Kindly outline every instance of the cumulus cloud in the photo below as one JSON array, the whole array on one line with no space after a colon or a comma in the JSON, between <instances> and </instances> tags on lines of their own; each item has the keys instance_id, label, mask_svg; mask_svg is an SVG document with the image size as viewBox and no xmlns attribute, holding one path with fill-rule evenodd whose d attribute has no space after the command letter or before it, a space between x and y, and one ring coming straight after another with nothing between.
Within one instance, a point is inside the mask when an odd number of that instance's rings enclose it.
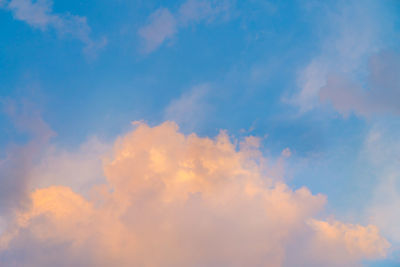
<instances>
[{"instance_id":1,"label":"cumulus cloud","mask_svg":"<svg viewBox=\"0 0 400 267\"><path fill-rule=\"evenodd\" d=\"M175 123L167 122L152 128L140 122L133 131L121 137L115 142L112 155L102 161L106 182L101 185L93 185L87 198L67 186L54 185L34 190L31 195L31 207L27 209L15 209L15 220L8 222L7 228L0 237L0 261L11 266L29 265L38 266L265 266L313 266L356 266L361 260L384 257L389 246L388 242L380 236L376 227L346 224L332 220L327 221L316 219L325 202L325 196L313 195L307 188L291 189L280 179L268 175L268 160L264 158L259 150L257 139L253 137L242 141L238 148L223 131L215 139L201 138L194 134L186 135L180 133Z\"/></svg>"},{"instance_id":2,"label":"cumulus cloud","mask_svg":"<svg viewBox=\"0 0 400 267\"><path fill-rule=\"evenodd\" d=\"M61 36L70 36L79 40L85 44L85 51L89 53L99 49L106 45L106 38L99 41L95 41L90 37L91 33L91 29L87 22L87 18L67 13L65 14L57 14L53 12L52 7L53 3L52 0L39 0L35 1L31 0L11 0L3 2L3 7L12 12L15 19L23 21L35 28L37 28L43 31L50 29L54 30Z\"/></svg>"},{"instance_id":3,"label":"cumulus cloud","mask_svg":"<svg viewBox=\"0 0 400 267\"><path fill-rule=\"evenodd\" d=\"M400 70L393 53L384 52L393 45L391 36L393 35L395 22L391 10L385 7L383 3L376 1L367 1L361 5L358 1L339 1L336 6L322 5L322 9L325 15L321 23L323 32L329 32L322 37L320 51L300 73L298 77L298 85L301 90L288 101L298 106L302 112L309 111L319 105L319 100L331 102L334 108L344 115L354 112L364 117L377 112L382 113L390 112L398 114L398 108L392 98L399 95L399 83L398 78Z\"/></svg>"},{"instance_id":4,"label":"cumulus cloud","mask_svg":"<svg viewBox=\"0 0 400 267\"><path fill-rule=\"evenodd\" d=\"M33 104L27 101L16 102L10 99L3 99L1 103L4 111L10 118L17 132L23 135L27 140L16 143L10 143L1 150L5 154L0 159L0 233L3 228L3 221L13 216L15 210L29 208L30 204L29 197L30 193L34 188L49 186L55 184L68 186L77 192L86 193L88 188L105 180L102 168L102 157L105 157L110 150L110 146L94 137L83 143L80 147L73 149L61 148L55 145L51 141L55 134L48 124L43 120L39 111Z\"/></svg>"},{"instance_id":5,"label":"cumulus cloud","mask_svg":"<svg viewBox=\"0 0 400 267\"><path fill-rule=\"evenodd\" d=\"M344 266L353 258L357 258L374 259L385 254L388 247L388 242L383 242L379 235L378 227L371 225L365 227L358 225L346 224L336 221L328 221L330 222L311 220L310 225L316 233L313 237L313 242L315 242L316 246L314 246L311 253L315 253L317 255L324 255L322 258L327 257L335 265L340 266ZM325 256L326 251L333 253ZM382 246L375 246L372 244L379 244ZM317 260L322 260L317 256L316 256ZM337 257L337 255L341 255L341 257Z\"/></svg>"},{"instance_id":6,"label":"cumulus cloud","mask_svg":"<svg viewBox=\"0 0 400 267\"><path fill-rule=\"evenodd\" d=\"M219 16L226 17L231 5L230 1L226 0L221 1L199 0L188 0L179 7L178 11L173 13L168 8L159 8L150 15L146 24L138 30L139 36L143 39L144 43L143 51L146 53L152 52L162 45L165 41L170 40L176 35L179 29L189 26L190 24L204 22L209 23Z\"/></svg>"},{"instance_id":7,"label":"cumulus cloud","mask_svg":"<svg viewBox=\"0 0 400 267\"><path fill-rule=\"evenodd\" d=\"M72 149L60 148L53 144L47 144L43 149L42 157L37 162L29 171L29 180L34 181L37 187L46 187L56 184L71 187L75 192L84 193L93 186L100 183L104 183L105 179L102 167L102 160L111 152L111 145L101 141L96 137L92 137L76 148Z\"/></svg>"}]
</instances>

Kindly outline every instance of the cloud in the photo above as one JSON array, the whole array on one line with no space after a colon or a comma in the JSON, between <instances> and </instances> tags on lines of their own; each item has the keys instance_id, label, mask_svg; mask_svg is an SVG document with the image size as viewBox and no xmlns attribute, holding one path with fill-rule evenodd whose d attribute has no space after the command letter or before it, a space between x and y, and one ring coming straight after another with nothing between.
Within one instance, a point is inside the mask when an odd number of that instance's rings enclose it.
<instances>
[{"instance_id":1,"label":"cloud","mask_svg":"<svg viewBox=\"0 0 400 267\"><path fill-rule=\"evenodd\" d=\"M31 0L12 0L5 2L3 7L12 12L15 19L23 21L35 28L45 31L49 29L53 29L61 36L71 36L71 37L79 40L85 44L85 52L92 53L106 45L106 39L95 41L90 37L91 33L91 29L87 23L86 17L69 14L55 14L52 9L53 4L52 0L39 0L35 1Z\"/></svg>"},{"instance_id":2,"label":"cloud","mask_svg":"<svg viewBox=\"0 0 400 267\"><path fill-rule=\"evenodd\" d=\"M85 142L78 148L69 150L55 146L51 141L55 134L48 124L43 120L39 110L30 102L26 101L16 102L10 99L6 99L1 102L4 111L10 118L13 125L19 134L22 134L27 140L20 143L12 143L4 148L4 155L0 160L0 223L3 217L13 216L14 210L20 208L22 209L29 208L30 203L29 198L30 192L36 187L43 187L55 184L69 186L75 191L85 193L89 187L105 181L102 169L102 157L107 155L110 150L110 146L94 137Z\"/></svg>"},{"instance_id":3,"label":"cloud","mask_svg":"<svg viewBox=\"0 0 400 267\"><path fill-rule=\"evenodd\" d=\"M369 116L370 114L391 112L398 113L398 109L393 102L392 97L399 94L398 78L400 71L396 59L391 58L395 53L385 52L393 46L393 37L395 21L391 10L381 2L375 1L367 1L361 5L358 1L338 1L337 6L327 5L318 6L324 15L320 22L321 32L329 32L322 36L320 51L300 72L298 78L298 85L301 90L288 100L299 107L301 112L306 112L319 106L319 100L331 102L334 108L344 115L354 112L363 116Z\"/></svg>"},{"instance_id":4,"label":"cloud","mask_svg":"<svg viewBox=\"0 0 400 267\"><path fill-rule=\"evenodd\" d=\"M145 48L145 52L149 53L157 48L167 39L171 38L176 33L177 29L176 21L174 17L167 8L160 8L150 15L148 24L145 26L139 29L139 35L144 39L146 43Z\"/></svg>"},{"instance_id":5,"label":"cloud","mask_svg":"<svg viewBox=\"0 0 400 267\"><path fill-rule=\"evenodd\" d=\"M400 227L398 223L400 219L400 212L398 208L400 204L400 137L400 128L398 123L390 124L392 123L375 124L370 131L365 141L362 153L368 165L373 167L373 174L376 178L377 183L372 194L372 197L367 207L366 211L368 219L379 227L383 232L387 236L398 246L400 243Z\"/></svg>"},{"instance_id":6,"label":"cloud","mask_svg":"<svg viewBox=\"0 0 400 267\"><path fill-rule=\"evenodd\" d=\"M371 57L369 67L369 75L368 80L371 87L369 90L362 87L359 83L353 82L345 77L338 75L334 75L328 76L325 86L321 88L320 97L322 101L330 101L336 110L347 116L351 112L364 116L369 116L381 113L400 115L400 107L397 100L400 99L400 55L393 52L385 51Z\"/></svg>"},{"instance_id":7,"label":"cloud","mask_svg":"<svg viewBox=\"0 0 400 267\"><path fill-rule=\"evenodd\" d=\"M42 119L39 112L34 110L30 103L24 102L19 105L11 100L3 100L1 104L3 109L10 117L16 129L21 133L27 134L30 140L26 144L22 145L12 144L5 148L5 156L0 159L0 215L9 215L16 208L22 208L26 207L29 201L29 171L34 165L34 161L39 158L43 150L42 148L55 133L50 128Z\"/></svg>"},{"instance_id":8,"label":"cloud","mask_svg":"<svg viewBox=\"0 0 400 267\"><path fill-rule=\"evenodd\" d=\"M375 226L362 226L315 219L325 203L325 196L314 195L305 187L293 191L279 179L268 175L268 160L262 157L258 147L259 143L253 137L242 141L239 149L223 131L215 139L201 138L194 134L186 135L180 133L175 123L167 122L153 128L139 122L133 131L117 139L114 145L112 156L103 161L104 174L107 180L105 184L92 186L87 198L66 186L54 185L34 190L31 195L31 209L16 209L15 221L8 221L7 228L0 237L0 261L11 266L29 265L38 266L262 266L291 266L294 262L299 266L354 266L362 260L384 257L389 246L388 242L380 236Z\"/></svg>"},{"instance_id":9,"label":"cloud","mask_svg":"<svg viewBox=\"0 0 400 267\"><path fill-rule=\"evenodd\" d=\"M195 127L202 123L206 118L206 116L211 108L210 104L207 103L207 95L211 89L211 85L207 84L203 84L192 87L190 91L183 93L179 98L174 100L169 104L165 110L165 119L168 120L174 121L182 127L187 130L193 131Z\"/></svg>"},{"instance_id":10,"label":"cloud","mask_svg":"<svg viewBox=\"0 0 400 267\"><path fill-rule=\"evenodd\" d=\"M8 3L8 7L13 13L16 19L24 21L30 25L34 27L39 28L43 30L50 24L57 23L58 17L51 14L52 4L51 2L44 0L39 1L35 2L31 2L30 0L13 0Z\"/></svg>"},{"instance_id":11,"label":"cloud","mask_svg":"<svg viewBox=\"0 0 400 267\"><path fill-rule=\"evenodd\" d=\"M336 221L328 221L330 222L311 220L310 225L316 233L313 237L313 241L315 244L310 253L327 256L331 262L338 266L344 266L352 258L360 258L373 259L385 254L388 247L388 243L383 241L379 236L379 232L377 227L372 225L365 227L358 225L346 224ZM333 254L325 255L326 251L329 251ZM376 246L373 244L380 244L381 246ZM342 255L342 257L338 257L335 255ZM318 262L318 256L316 256Z\"/></svg>"},{"instance_id":12,"label":"cloud","mask_svg":"<svg viewBox=\"0 0 400 267\"><path fill-rule=\"evenodd\" d=\"M210 23L214 20L219 16L227 16L227 13L231 7L232 2L227 0L218 1L196 0L188 0L182 4L179 9L178 15L180 22L184 25L191 23L197 23L203 21Z\"/></svg>"},{"instance_id":13,"label":"cloud","mask_svg":"<svg viewBox=\"0 0 400 267\"><path fill-rule=\"evenodd\" d=\"M102 160L111 152L111 147L109 144L102 142L96 137L91 137L77 148L73 149L60 148L53 144L49 144L45 146L42 157L29 171L29 179L35 182L36 187L46 187L56 184L71 187L75 192L86 193L92 187L97 184L104 183L105 179L102 167Z\"/></svg>"},{"instance_id":14,"label":"cloud","mask_svg":"<svg viewBox=\"0 0 400 267\"><path fill-rule=\"evenodd\" d=\"M291 150L288 148L286 148L282 151L281 155L286 158L290 157L292 154Z\"/></svg>"},{"instance_id":15,"label":"cloud","mask_svg":"<svg viewBox=\"0 0 400 267\"><path fill-rule=\"evenodd\" d=\"M139 36L143 39L144 43L143 51L146 53L151 53L163 44L165 41L170 40L176 35L179 29L189 26L190 24L204 22L209 23L219 16L226 17L231 6L231 2L226 0L220 1L198 0L188 0L179 7L178 12L172 13L166 8L160 8L153 12L149 17L146 25L145 25L138 30Z\"/></svg>"}]
</instances>

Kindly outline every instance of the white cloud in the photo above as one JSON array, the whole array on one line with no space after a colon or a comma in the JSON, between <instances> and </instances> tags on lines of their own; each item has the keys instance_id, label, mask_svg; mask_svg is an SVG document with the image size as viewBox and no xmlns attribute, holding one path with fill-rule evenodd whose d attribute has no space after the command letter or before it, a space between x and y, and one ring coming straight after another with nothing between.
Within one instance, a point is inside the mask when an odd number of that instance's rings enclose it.
<instances>
[{"instance_id":1,"label":"white cloud","mask_svg":"<svg viewBox=\"0 0 400 267\"><path fill-rule=\"evenodd\" d=\"M393 52L384 51L371 57L369 66L368 83L371 88L368 90L362 87L359 83L351 81L348 77L331 75L327 77L326 85L321 88L320 95L321 100L331 102L335 109L346 116L351 112L365 116L369 116L373 114L382 113L400 115L400 109L399 101L400 97L400 55Z\"/></svg>"},{"instance_id":2,"label":"white cloud","mask_svg":"<svg viewBox=\"0 0 400 267\"><path fill-rule=\"evenodd\" d=\"M139 34L145 41L145 52L147 53L151 52L160 46L165 40L173 37L177 30L176 20L169 10L164 8L160 8L150 15L148 24L145 26L139 29Z\"/></svg>"},{"instance_id":3,"label":"white cloud","mask_svg":"<svg viewBox=\"0 0 400 267\"><path fill-rule=\"evenodd\" d=\"M377 225L381 229L383 233L398 245L400 244L400 226L398 222L400 221L400 212L399 208L400 202L400 129L398 124L391 125L387 124L376 124L371 130L365 141L364 149L362 153L366 158L371 166L373 166L374 174L377 179L377 184L374 190L371 202L367 208L367 215L370 221Z\"/></svg>"},{"instance_id":4,"label":"white cloud","mask_svg":"<svg viewBox=\"0 0 400 267\"><path fill-rule=\"evenodd\" d=\"M4 2L3 7L4 8L12 12L15 19L23 21L35 28L37 28L43 31L51 29L55 30L60 36L70 36L79 40L86 45L85 50L89 54L95 52L106 45L107 41L105 38L95 42L91 37L91 29L87 23L86 17L69 14L57 14L53 12L52 7L53 3L52 0L39 0L35 1L31 0L11 0Z\"/></svg>"},{"instance_id":5,"label":"white cloud","mask_svg":"<svg viewBox=\"0 0 400 267\"><path fill-rule=\"evenodd\" d=\"M57 16L51 14L52 2L45 0L39 0L35 2L31 2L30 0L13 0L8 3L8 9L12 11L14 15L15 19L24 21L30 25L39 28L43 30L47 28L49 24L56 24L59 19Z\"/></svg>"},{"instance_id":6,"label":"white cloud","mask_svg":"<svg viewBox=\"0 0 400 267\"><path fill-rule=\"evenodd\" d=\"M226 17L231 6L230 1L226 0L220 1L198 0L188 0L181 5L176 13L173 13L166 8L160 8L154 12L149 16L147 24L140 28L138 31L139 36L144 40L144 52L149 53L155 50L166 41L172 39L177 33L179 29L186 27L193 23L197 23L204 22L209 23L219 16Z\"/></svg>"},{"instance_id":7,"label":"white cloud","mask_svg":"<svg viewBox=\"0 0 400 267\"><path fill-rule=\"evenodd\" d=\"M188 0L182 4L179 9L178 14L178 18L180 22L184 25L191 23L197 23L202 21L206 21L208 23L215 19L218 16L225 16L229 13L227 13L231 7L231 1L225 0L214 1L204 0Z\"/></svg>"},{"instance_id":8,"label":"white cloud","mask_svg":"<svg viewBox=\"0 0 400 267\"><path fill-rule=\"evenodd\" d=\"M195 86L189 91L182 94L178 99L172 100L165 110L165 119L174 121L181 125L185 130L194 131L195 126L199 125L206 120L206 118L210 111L211 107L207 100L207 94L212 90L211 85L207 84L203 84L201 85Z\"/></svg>"}]
</instances>

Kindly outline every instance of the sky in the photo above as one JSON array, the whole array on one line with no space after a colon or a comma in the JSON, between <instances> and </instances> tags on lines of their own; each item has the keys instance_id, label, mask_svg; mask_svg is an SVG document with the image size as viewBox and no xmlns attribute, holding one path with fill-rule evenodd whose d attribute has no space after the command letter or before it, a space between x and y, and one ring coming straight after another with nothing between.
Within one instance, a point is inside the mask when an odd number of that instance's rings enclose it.
<instances>
[{"instance_id":1,"label":"sky","mask_svg":"<svg viewBox=\"0 0 400 267\"><path fill-rule=\"evenodd\" d=\"M333 1L301 0L190 0L160 1L146 0L116 1L0 0L0 266L342 266L400 266L400 0Z\"/></svg>"}]
</instances>

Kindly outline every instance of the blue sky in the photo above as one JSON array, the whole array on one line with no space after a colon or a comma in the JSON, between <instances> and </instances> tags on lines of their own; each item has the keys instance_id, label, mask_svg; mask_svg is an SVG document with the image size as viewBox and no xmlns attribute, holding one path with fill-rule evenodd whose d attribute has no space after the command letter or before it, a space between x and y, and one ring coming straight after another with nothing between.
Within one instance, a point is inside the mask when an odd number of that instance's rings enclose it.
<instances>
[{"instance_id":1,"label":"blue sky","mask_svg":"<svg viewBox=\"0 0 400 267\"><path fill-rule=\"evenodd\" d=\"M226 0L140 1L118 1L0 0L0 99L3 111L0 115L0 155L7 158L11 146L26 146L42 132L18 124L18 120L41 121L54 133L48 144L70 151L78 150L89 139L96 138L108 144L132 129L131 122L143 120L147 125L156 126L167 120L175 121L183 134L197 133L201 137L215 137L222 128L235 140L249 135L261 138L260 152L274 162L280 162L282 151L288 148L291 154L284 161L285 184L294 189L306 186L314 194L324 194L328 202L321 216L332 215L337 219L351 223L376 225L392 247L386 258L376 262L364 261L365 266L395 266L399 264L400 228L395 222L400 220L398 205L400 201L399 169L400 149L399 130L400 102L400 2L395 0L373 1L242 1Z\"/></svg>"}]
</instances>

